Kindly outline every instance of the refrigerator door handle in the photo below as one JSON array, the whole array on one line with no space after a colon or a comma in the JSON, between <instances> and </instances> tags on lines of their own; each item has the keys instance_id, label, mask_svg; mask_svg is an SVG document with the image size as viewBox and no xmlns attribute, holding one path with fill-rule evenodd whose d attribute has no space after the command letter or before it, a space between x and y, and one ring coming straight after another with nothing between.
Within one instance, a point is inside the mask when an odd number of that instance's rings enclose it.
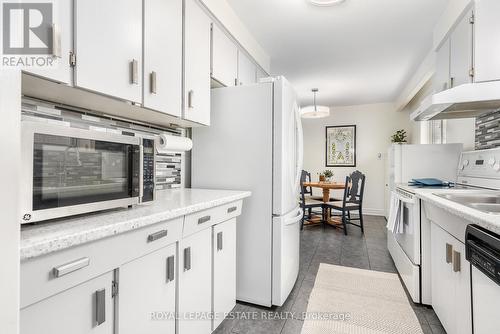
<instances>
[{"instance_id":1,"label":"refrigerator door handle","mask_svg":"<svg viewBox=\"0 0 500 334\"><path fill-rule=\"evenodd\" d=\"M303 165L303 132L300 112L300 108L298 106L296 102L294 104L294 110L296 122L297 132L297 137L298 141L297 146L298 153L297 166L297 171L295 181L294 189L298 190L300 186L300 181Z\"/></svg>"},{"instance_id":2,"label":"refrigerator door handle","mask_svg":"<svg viewBox=\"0 0 500 334\"><path fill-rule=\"evenodd\" d=\"M295 216L286 220L285 220L284 224L285 226L292 225L300 221L303 217L303 211L300 207L298 210L298 215Z\"/></svg>"}]
</instances>

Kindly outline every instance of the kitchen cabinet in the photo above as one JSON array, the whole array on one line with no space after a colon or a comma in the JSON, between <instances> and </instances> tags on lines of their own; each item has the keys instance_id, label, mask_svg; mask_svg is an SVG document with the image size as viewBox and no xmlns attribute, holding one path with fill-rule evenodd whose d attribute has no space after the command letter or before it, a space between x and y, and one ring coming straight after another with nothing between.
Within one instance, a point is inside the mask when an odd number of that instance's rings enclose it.
<instances>
[{"instance_id":1,"label":"kitchen cabinet","mask_svg":"<svg viewBox=\"0 0 500 334\"><path fill-rule=\"evenodd\" d=\"M448 334L471 334L472 328L470 278L470 267L465 258L465 245L456 239L434 223L431 223L431 250L433 255L431 260L432 280L432 304L435 311Z\"/></svg>"},{"instance_id":2,"label":"kitchen cabinet","mask_svg":"<svg viewBox=\"0 0 500 334\"><path fill-rule=\"evenodd\" d=\"M207 334L211 333L212 321L211 322L212 300L212 254L210 250L212 246L212 228L206 228L181 240L179 249L180 253L179 284L179 320L178 322L179 334Z\"/></svg>"},{"instance_id":3,"label":"kitchen cabinet","mask_svg":"<svg viewBox=\"0 0 500 334\"><path fill-rule=\"evenodd\" d=\"M149 334L159 333L170 334L175 334L176 280L177 268L176 249L177 245L175 243L171 245L121 266L119 270L119 311L120 315L119 330L120 334L134 334L138 333Z\"/></svg>"},{"instance_id":4,"label":"kitchen cabinet","mask_svg":"<svg viewBox=\"0 0 500 334\"><path fill-rule=\"evenodd\" d=\"M256 77L258 83L260 79L268 77L267 73L259 67L257 67L257 72Z\"/></svg>"},{"instance_id":5,"label":"kitchen cabinet","mask_svg":"<svg viewBox=\"0 0 500 334\"><path fill-rule=\"evenodd\" d=\"M500 13L500 1L496 0L475 0L475 21L474 25L475 33L475 81L479 82L500 80L500 21L497 14Z\"/></svg>"},{"instance_id":6,"label":"kitchen cabinet","mask_svg":"<svg viewBox=\"0 0 500 334\"><path fill-rule=\"evenodd\" d=\"M75 39L74 43L76 59L74 74L74 80L75 86L106 95L137 103L142 103L142 0L121 0L118 5L116 1L110 0L75 0Z\"/></svg>"},{"instance_id":7,"label":"kitchen cabinet","mask_svg":"<svg viewBox=\"0 0 500 334\"><path fill-rule=\"evenodd\" d=\"M451 34L450 39L450 88L452 88L464 84L472 82L473 76L473 15L472 10L469 10L460 20Z\"/></svg>"},{"instance_id":8,"label":"kitchen cabinet","mask_svg":"<svg viewBox=\"0 0 500 334\"><path fill-rule=\"evenodd\" d=\"M52 35L52 45L49 46L52 52L49 56L52 66L49 68L38 68L26 70L24 71L59 83L70 84L72 81L72 69L70 65L69 58L72 47L73 40L72 17L73 6L71 1L63 0L53 0L53 9L54 13L53 18L53 25L47 29L50 29L49 34Z\"/></svg>"},{"instance_id":9,"label":"kitchen cabinet","mask_svg":"<svg viewBox=\"0 0 500 334\"><path fill-rule=\"evenodd\" d=\"M436 60L436 71L433 80L433 89L435 93L443 91L450 88L450 41L448 38L441 46L437 51Z\"/></svg>"},{"instance_id":10,"label":"kitchen cabinet","mask_svg":"<svg viewBox=\"0 0 500 334\"><path fill-rule=\"evenodd\" d=\"M210 98L211 80L210 76L211 58L210 56L211 52L211 20L207 14L200 6L197 0L185 0L185 14L184 21L185 48L184 52L185 56L184 73L184 118L191 121L206 125L210 125Z\"/></svg>"},{"instance_id":11,"label":"kitchen cabinet","mask_svg":"<svg viewBox=\"0 0 500 334\"><path fill-rule=\"evenodd\" d=\"M213 304L214 320L213 329L215 330L224 319L224 315L231 311L236 304L236 219L235 218L217 225L213 226Z\"/></svg>"},{"instance_id":12,"label":"kitchen cabinet","mask_svg":"<svg viewBox=\"0 0 500 334\"><path fill-rule=\"evenodd\" d=\"M238 85L245 85L252 84L256 82L256 66L248 56L241 51L238 51Z\"/></svg>"},{"instance_id":13,"label":"kitchen cabinet","mask_svg":"<svg viewBox=\"0 0 500 334\"><path fill-rule=\"evenodd\" d=\"M171 0L167 1L157 0L144 0L144 46L143 103L144 107L166 113L181 118L182 103L182 0Z\"/></svg>"},{"instance_id":14,"label":"kitchen cabinet","mask_svg":"<svg viewBox=\"0 0 500 334\"><path fill-rule=\"evenodd\" d=\"M29 306L20 310L20 334L82 334L86 333L99 334L114 334L114 300L112 296L114 273L110 272L105 274Z\"/></svg>"},{"instance_id":15,"label":"kitchen cabinet","mask_svg":"<svg viewBox=\"0 0 500 334\"><path fill-rule=\"evenodd\" d=\"M238 49L234 42L229 37L219 26L214 24L212 28L212 64L211 77L227 87L230 86L235 86L238 75Z\"/></svg>"}]
</instances>

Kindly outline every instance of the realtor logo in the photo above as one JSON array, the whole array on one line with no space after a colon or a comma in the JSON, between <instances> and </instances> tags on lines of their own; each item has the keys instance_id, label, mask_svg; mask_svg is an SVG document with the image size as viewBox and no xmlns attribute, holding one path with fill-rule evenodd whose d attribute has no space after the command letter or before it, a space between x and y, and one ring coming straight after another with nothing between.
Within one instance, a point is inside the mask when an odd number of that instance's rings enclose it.
<instances>
[{"instance_id":1,"label":"realtor logo","mask_svg":"<svg viewBox=\"0 0 500 334\"><path fill-rule=\"evenodd\" d=\"M53 3L49 1L47 2L30 3L20 2L2 2L2 44L3 50L2 65L9 67L49 67L53 65L54 43L53 38Z\"/></svg>"}]
</instances>

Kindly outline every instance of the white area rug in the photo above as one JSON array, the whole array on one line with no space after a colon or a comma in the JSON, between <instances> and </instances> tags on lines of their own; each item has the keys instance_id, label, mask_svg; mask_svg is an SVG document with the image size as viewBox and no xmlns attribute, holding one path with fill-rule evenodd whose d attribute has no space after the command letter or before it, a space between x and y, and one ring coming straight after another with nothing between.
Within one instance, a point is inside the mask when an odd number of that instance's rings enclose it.
<instances>
[{"instance_id":1,"label":"white area rug","mask_svg":"<svg viewBox=\"0 0 500 334\"><path fill-rule=\"evenodd\" d=\"M403 288L397 275L393 274L332 265L321 264L310 297L306 315L301 334L380 334L384 333L397 334L423 334L418 320L407 298Z\"/></svg>"}]
</instances>

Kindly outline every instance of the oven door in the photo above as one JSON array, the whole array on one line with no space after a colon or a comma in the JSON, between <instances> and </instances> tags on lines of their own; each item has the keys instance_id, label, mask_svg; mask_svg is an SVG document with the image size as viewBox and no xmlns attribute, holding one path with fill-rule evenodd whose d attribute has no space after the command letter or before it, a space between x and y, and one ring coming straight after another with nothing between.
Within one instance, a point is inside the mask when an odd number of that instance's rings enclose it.
<instances>
[{"instance_id":1,"label":"oven door","mask_svg":"<svg viewBox=\"0 0 500 334\"><path fill-rule=\"evenodd\" d=\"M140 179L141 153L140 138L103 132L72 128L64 125L22 121L22 172L23 178L22 199L22 223L27 223L130 205L138 203L140 194Z\"/></svg>"},{"instance_id":2,"label":"oven door","mask_svg":"<svg viewBox=\"0 0 500 334\"><path fill-rule=\"evenodd\" d=\"M401 204L400 219L403 229L403 233L395 233L395 239L413 264L418 265L420 264L420 218L419 210L420 211L418 198L413 196L410 198L405 197L398 194L399 199Z\"/></svg>"}]
</instances>

